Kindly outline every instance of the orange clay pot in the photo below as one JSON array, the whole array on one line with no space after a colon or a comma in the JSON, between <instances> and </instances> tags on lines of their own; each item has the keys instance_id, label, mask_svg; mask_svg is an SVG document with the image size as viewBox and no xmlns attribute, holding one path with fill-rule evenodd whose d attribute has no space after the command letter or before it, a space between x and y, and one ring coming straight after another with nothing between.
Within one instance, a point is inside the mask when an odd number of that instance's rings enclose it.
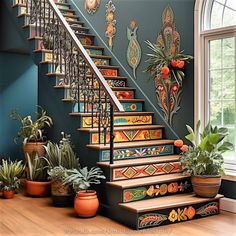
<instances>
[{"instance_id":1,"label":"orange clay pot","mask_svg":"<svg viewBox=\"0 0 236 236\"><path fill-rule=\"evenodd\" d=\"M92 217L96 215L99 206L99 202L97 196L96 191L92 190L84 190L78 192L74 202L74 207L76 214L80 217L86 218L88 217Z\"/></svg>"},{"instance_id":2,"label":"orange clay pot","mask_svg":"<svg viewBox=\"0 0 236 236\"><path fill-rule=\"evenodd\" d=\"M45 150L43 146L47 144L47 142L29 142L24 145L23 146L23 150L26 156L26 153L31 154L34 152L37 152L39 156L44 156L45 154Z\"/></svg>"},{"instance_id":3,"label":"orange clay pot","mask_svg":"<svg viewBox=\"0 0 236 236\"><path fill-rule=\"evenodd\" d=\"M51 182L39 182L26 180L25 186L26 188L26 194L30 196L37 197L45 197L50 195L51 191Z\"/></svg>"},{"instance_id":4,"label":"orange clay pot","mask_svg":"<svg viewBox=\"0 0 236 236\"><path fill-rule=\"evenodd\" d=\"M15 191L14 190L11 190L7 191L3 191L3 197L6 199L12 199L14 197Z\"/></svg>"}]
</instances>

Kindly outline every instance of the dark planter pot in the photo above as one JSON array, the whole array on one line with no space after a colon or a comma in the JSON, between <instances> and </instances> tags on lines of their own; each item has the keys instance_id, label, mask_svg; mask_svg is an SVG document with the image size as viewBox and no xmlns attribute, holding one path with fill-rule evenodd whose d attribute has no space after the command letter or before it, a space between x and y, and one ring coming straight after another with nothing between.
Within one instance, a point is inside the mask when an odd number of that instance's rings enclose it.
<instances>
[{"instance_id":1,"label":"dark planter pot","mask_svg":"<svg viewBox=\"0 0 236 236\"><path fill-rule=\"evenodd\" d=\"M86 190L88 191L83 190L85 191L80 191L78 192L74 202L74 207L76 214L80 217L86 218L90 217L94 217L96 214L99 206L99 202L97 196L96 191L92 190Z\"/></svg>"},{"instance_id":2,"label":"dark planter pot","mask_svg":"<svg viewBox=\"0 0 236 236\"><path fill-rule=\"evenodd\" d=\"M201 197L206 197L211 198L215 197L218 193L219 189L221 185L221 176L211 176L207 175L199 176L201 175L197 175L195 176L191 176L191 180L193 188L193 190L196 194L197 195Z\"/></svg>"},{"instance_id":3,"label":"dark planter pot","mask_svg":"<svg viewBox=\"0 0 236 236\"><path fill-rule=\"evenodd\" d=\"M25 185L26 190L26 194L33 197L45 197L50 196L51 190L51 182L38 182L26 180Z\"/></svg>"},{"instance_id":4,"label":"dark planter pot","mask_svg":"<svg viewBox=\"0 0 236 236\"><path fill-rule=\"evenodd\" d=\"M53 205L56 207L73 207L74 201L74 196L75 198L74 194L70 194L64 195L60 194L62 195L52 195L51 198L52 196Z\"/></svg>"}]
</instances>

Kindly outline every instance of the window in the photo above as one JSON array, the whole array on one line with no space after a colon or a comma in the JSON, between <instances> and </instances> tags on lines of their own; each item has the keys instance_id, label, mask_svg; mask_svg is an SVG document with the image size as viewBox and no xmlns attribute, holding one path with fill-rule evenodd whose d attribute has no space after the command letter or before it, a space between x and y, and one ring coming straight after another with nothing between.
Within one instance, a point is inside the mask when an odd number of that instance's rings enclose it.
<instances>
[{"instance_id":1,"label":"window","mask_svg":"<svg viewBox=\"0 0 236 236\"><path fill-rule=\"evenodd\" d=\"M202 20L197 33L198 35L197 42L195 46L195 52L200 52L197 56L198 58L196 63L201 64L196 66L199 72L194 75L202 81L194 85L198 87L195 92L197 93L195 100L197 99L198 108L194 111L198 113L197 118L203 120L205 125L210 121L214 125L227 127L230 133L228 140L236 146L236 62L236 0L197 0L198 4L200 2L201 9L198 9L199 13L198 17ZM230 169L230 171L236 170L236 148L234 151L226 153L225 156L226 168Z\"/></svg>"}]
</instances>

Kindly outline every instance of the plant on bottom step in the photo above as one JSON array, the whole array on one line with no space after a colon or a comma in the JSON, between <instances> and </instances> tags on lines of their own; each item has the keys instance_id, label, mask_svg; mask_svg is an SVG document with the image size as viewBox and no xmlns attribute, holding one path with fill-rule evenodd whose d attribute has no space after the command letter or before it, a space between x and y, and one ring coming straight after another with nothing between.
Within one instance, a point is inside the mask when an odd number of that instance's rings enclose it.
<instances>
[{"instance_id":1,"label":"plant on bottom step","mask_svg":"<svg viewBox=\"0 0 236 236\"><path fill-rule=\"evenodd\" d=\"M0 185L1 189L3 192L3 196L6 198L12 198L14 195L14 191L20 187L20 178L22 175L24 170L24 166L22 163L22 161L16 161L4 160L3 158L2 163L2 165L0 165Z\"/></svg>"},{"instance_id":2,"label":"plant on bottom step","mask_svg":"<svg viewBox=\"0 0 236 236\"><path fill-rule=\"evenodd\" d=\"M205 197L214 197L218 192L220 186L221 180L221 175L224 175L224 170L223 166L224 162L223 153L230 150L233 150L233 144L225 140L228 135L228 129L223 127L218 128L217 126L213 127L210 122L205 128L199 138L200 122L199 120L195 132L190 126L186 125L189 133L185 138L191 142L192 146L183 145L183 142L180 140L175 141L175 145L181 148L182 152L182 156L180 159L182 165L182 169L184 174L191 175L191 178L194 190L198 195Z\"/></svg>"},{"instance_id":3,"label":"plant on bottom step","mask_svg":"<svg viewBox=\"0 0 236 236\"><path fill-rule=\"evenodd\" d=\"M83 217L90 217L95 216L99 206L99 202L97 196L96 191L92 190L87 190L94 184L99 184L101 183L101 179L105 179L105 177L101 169L97 167L93 167L89 170L88 171L88 167L83 167L85 168L79 169L68 170L68 177L63 181L67 184L72 184L74 191L77 193L76 198L74 202L74 207L76 212L78 216Z\"/></svg>"}]
</instances>

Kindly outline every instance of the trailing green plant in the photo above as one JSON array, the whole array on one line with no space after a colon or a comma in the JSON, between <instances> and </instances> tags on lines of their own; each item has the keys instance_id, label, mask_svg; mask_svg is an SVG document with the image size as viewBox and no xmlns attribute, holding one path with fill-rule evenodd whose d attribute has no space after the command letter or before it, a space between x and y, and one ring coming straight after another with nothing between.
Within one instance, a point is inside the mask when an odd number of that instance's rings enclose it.
<instances>
[{"instance_id":1,"label":"trailing green plant","mask_svg":"<svg viewBox=\"0 0 236 236\"><path fill-rule=\"evenodd\" d=\"M193 175L224 175L224 170L223 166L224 162L223 153L230 150L233 150L233 144L229 142L225 141L225 139L228 135L228 129L223 127L219 128L217 126L213 127L210 123L206 126L200 136L200 141L199 138L200 120L197 124L196 131L194 131L191 127L187 125L187 129L189 133L185 138L191 142L193 146L189 146L188 151L184 152L180 160L183 168L184 174Z\"/></svg>"},{"instance_id":2,"label":"trailing green plant","mask_svg":"<svg viewBox=\"0 0 236 236\"><path fill-rule=\"evenodd\" d=\"M48 177L49 175L48 179L53 181L54 180L59 180L59 179L63 181L67 178L65 177L68 177L67 169L61 166L57 166L48 170Z\"/></svg>"},{"instance_id":3,"label":"trailing green plant","mask_svg":"<svg viewBox=\"0 0 236 236\"><path fill-rule=\"evenodd\" d=\"M28 169L27 172L27 179L31 181L44 182L48 181L47 180L48 175L47 174L48 167L45 158L41 157L40 158L36 152L33 152L30 156L27 152L26 154L27 164Z\"/></svg>"},{"instance_id":4,"label":"trailing green plant","mask_svg":"<svg viewBox=\"0 0 236 236\"><path fill-rule=\"evenodd\" d=\"M32 116L30 115L23 117L16 111L18 110L13 109L10 116L13 120L17 120L20 122L21 126L14 140L16 143L19 138L23 138L23 142L24 146L27 142L39 142L44 141L46 137L45 137L44 133L45 131L44 129L46 126L51 127L53 123L52 118L47 115L46 111L42 108L38 106L39 110L39 111L36 112L37 119L33 121Z\"/></svg>"},{"instance_id":5,"label":"trailing green plant","mask_svg":"<svg viewBox=\"0 0 236 236\"><path fill-rule=\"evenodd\" d=\"M88 167L85 167L81 169L77 169L69 170L67 171L68 175L65 180L64 183L67 184L72 185L75 192L77 192L81 190L87 190L93 184L99 184L101 183L101 179L105 179L105 177L103 174L102 170L98 167L93 167L89 170L88 171Z\"/></svg>"},{"instance_id":6,"label":"trailing green plant","mask_svg":"<svg viewBox=\"0 0 236 236\"><path fill-rule=\"evenodd\" d=\"M0 165L0 176L1 190L6 190L6 191L18 189L20 185L20 178L22 175L24 170L24 166L22 163L22 161L18 161L4 160L3 158L2 163L2 165Z\"/></svg>"},{"instance_id":7,"label":"trailing green plant","mask_svg":"<svg viewBox=\"0 0 236 236\"><path fill-rule=\"evenodd\" d=\"M79 168L79 160L73 150L70 138L70 135L64 134L64 132L62 132L62 138L59 145L55 143L49 141L46 146L44 146L46 153L46 160L48 163L49 168L52 168L60 166L66 169L74 169Z\"/></svg>"}]
</instances>

